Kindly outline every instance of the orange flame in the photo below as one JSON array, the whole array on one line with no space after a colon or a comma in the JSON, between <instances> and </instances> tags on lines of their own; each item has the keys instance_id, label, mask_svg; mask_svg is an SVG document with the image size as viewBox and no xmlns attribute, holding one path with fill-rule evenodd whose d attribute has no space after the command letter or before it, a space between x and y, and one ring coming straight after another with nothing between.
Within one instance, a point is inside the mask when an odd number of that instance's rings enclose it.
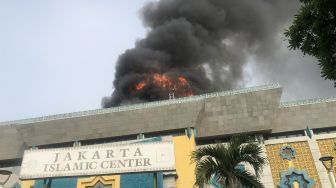
<instances>
[{"instance_id":1,"label":"orange flame","mask_svg":"<svg viewBox=\"0 0 336 188\"><path fill-rule=\"evenodd\" d=\"M140 90L146 86L146 82L147 81L144 80L140 81L140 82L136 84L135 88L136 90Z\"/></svg>"},{"instance_id":2,"label":"orange flame","mask_svg":"<svg viewBox=\"0 0 336 188\"><path fill-rule=\"evenodd\" d=\"M164 88L171 87L172 84L173 86L172 81L171 77L166 76L166 75L155 74L154 73L153 78L155 84L160 86Z\"/></svg>"},{"instance_id":3,"label":"orange flame","mask_svg":"<svg viewBox=\"0 0 336 188\"><path fill-rule=\"evenodd\" d=\"M193 96L194 95L192 91L187 91L186 93L185 91L185 96L190 97L188 96Z\"/></svg>"},{"instance_id":4,"label":"orange flame","mask_svg":"<svg viewBox=\"0 0 336 188\"><path fill-rule=\"evenodd\" d=\"M186 97L194 95L189 83L188 79L186 77L182 76L175 77L163 74L154 73L147 78L142 80L135 85L135 90L137 91L141 90L147 85L151 83L159 87L164 91L169 92L174 92L175 96L178 97Z\"/></svg>"},{"instance_id":5,"label":"orange flame","mask_svg":"<svg viewBox=\"0 0 336 188\"><path fill-rule=\"evenodd\" d=\"M178 79L181 84L182 86L183 84L183 86L188 84L188 82L186 78L182 76L181 76L179 77L178 78Z\"/></svg>"}]
</instances>

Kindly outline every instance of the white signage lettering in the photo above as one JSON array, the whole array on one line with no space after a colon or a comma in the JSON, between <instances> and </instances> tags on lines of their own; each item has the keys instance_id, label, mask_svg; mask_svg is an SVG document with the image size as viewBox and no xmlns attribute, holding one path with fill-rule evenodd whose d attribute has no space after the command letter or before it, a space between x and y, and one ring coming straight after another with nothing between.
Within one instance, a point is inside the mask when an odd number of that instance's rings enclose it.
<instances>
[{"instance_id":1,"label":"white signage lettering","mask_svg":"<svg viewBox=\"0 0 336 188\"><path fill-rule=\"evenodd\" d=\"M88 146L69 148L51 149L29 150L25 151L22 163L20 177L22 179L30 179L48 177L75 176L123 173L132 172L157 171L175 170L175 164L174 147L172 142L151 142L149 143L141 143L118 145L104 145Z\"/></svg>"}]
</instances>

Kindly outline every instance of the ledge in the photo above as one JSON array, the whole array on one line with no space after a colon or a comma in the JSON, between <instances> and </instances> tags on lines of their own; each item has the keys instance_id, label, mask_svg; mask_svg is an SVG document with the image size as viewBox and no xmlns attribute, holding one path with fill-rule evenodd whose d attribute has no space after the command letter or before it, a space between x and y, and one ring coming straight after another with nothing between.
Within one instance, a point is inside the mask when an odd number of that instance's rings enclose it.
<instances>
[{"instance_id":1,"label":"ledge","mask_svg":"<svg viewBox=\"0 0 336 188\"><path fill-rule=\"evenodd\" d=\"M260 91L273 89L282 87L278 84L270 84L272 85L267 85L240 89L224 91L218 92L208 93L200 95L191 96L191 97L178 98L171 100L165 100L143 103L109 108L84 111L53 115L19 120L0 122L0 126L25 124L56 120L71 118L87 116L102 114L117 112L136 110L163 106L176 104L187 103L196 101L200 101L205 99L223 96L237 95L240 94Z\"/></svg>"}]
</instances>

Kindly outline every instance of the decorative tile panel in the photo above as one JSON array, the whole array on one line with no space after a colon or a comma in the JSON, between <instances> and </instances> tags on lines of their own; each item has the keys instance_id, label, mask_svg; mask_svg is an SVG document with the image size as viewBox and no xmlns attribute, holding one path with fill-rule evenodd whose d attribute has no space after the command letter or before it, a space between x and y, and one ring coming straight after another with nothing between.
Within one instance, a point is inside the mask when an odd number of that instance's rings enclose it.
<instances>
[{"instance_id":1,"label":"decorative tile panel","mask_svg":"<svg viewBox=\"0 0 336 188\"><path fill-rule=\"evenodd\" d=\"M279 151L283 144L274 144L270 145L266 145L266 150L267 156L271 170L273 179L275 186L277 186L278 185L280 180L280 175L279 177L280 172L285 171L288 169L288 162L282 158L279 154Z\"/></svg>"},{"instance_id":2,"label":"decorative tile panel","mask_svg":"<svg viewBox=\"0 0 336 188\"><path fill-rule=\"evenodd\" d=\"M294 182L295 184L295 182L299 184L299 188L311 188L314 186L315 182L312 178L310 178L307 172L307 171L299 169L293 168L292 167L287 170L289 171L281 172L280 175L281 179L280 180L279 187L282 188L295 188Z\"/></svg>"},{"instance_id":3,"label":"decorative tile panel","mask_svg":"<svg viewBox=\"0 0 336 188\"><path fill-rule=\"evenodd\" d=\"M76 188L120 188L120 175L110 175L108 176L95 176L82 178L78 179ZM65 188L65 187L69 188L73 188L74 187L66 186L62 186Z\"/></svg>"},{"instance_id":4,"label":"decorative tile panel","mask_svg":"<svg viewBox=\"0 0 336 188\"><path fill-rule=\"evenodd\" d=\"M293 147L289 145L285 145L284 147L283 145L279 151L280 156L284 159L290 160L295 157L296 153L296 151Z\"/></svg>"},{"instance_id":5,"label":"decorative tile panel","mask_svg":"<svg viewBox=\"0 0 336 188\"><path fill-rule=\"evenodd\" d=\"M314 162L308 143L308 142L304 141L300 142L285 143L266 145L266 151L274 182L276 188L280 182L280 176L281 172L286 172L289 168L293 167L299 169L307 171L309 177L315 181L314 188L321 188L321 184L319 178ZM279 155L279 151L282 147L289 145L294 148L295 148L296 152L295 158L290 159L292 160L283 159L281 155Z\"/></svg>"},{"instance_id":6,"label":"decorative tile panel","mask_svg":"<svg viewBox=\"0 0 336 188\"><path fill-rule=\"evenodd\" d=\"M335 160L336 158L336 149L335 151L336 138L331 138L327 139L323 139L317 140L317 141L321 155L321 156L325 156L329 155L334 157ZM334 169L335 171L335 167L336 165L334 165Z\"/></svg>"}]
</instances>

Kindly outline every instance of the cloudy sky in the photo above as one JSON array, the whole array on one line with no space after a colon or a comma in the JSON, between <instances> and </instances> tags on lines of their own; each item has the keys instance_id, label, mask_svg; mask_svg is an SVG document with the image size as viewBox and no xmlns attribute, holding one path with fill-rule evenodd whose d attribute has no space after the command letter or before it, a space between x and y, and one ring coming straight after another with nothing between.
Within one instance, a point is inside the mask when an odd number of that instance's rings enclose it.
<instances>
[{"instance_id":1,"label":"cloudy sky","mask_svg":"<svg viewBox=\"0 0 336 188\"><path fill-rule=\"evenodd\" d=\"M114 69L118 56L128 49L134 47L134 42L146 36L146 30L143 26L139 16L139 10L148 0L118 0L114 1L106 0L99 0L95 1L89 0L9 0L0 0L0 121L20 119L48 115L101 108L101 97L110 95L113 91L112 84L114 77ZM287 45L279 30L279 53L273 55L281 57L278 63L263 65L256 63L257 59L251 56L245 70L245 86L251 86L262 85L277 82L284 86L283 101L304 99L336 96L336 91L332 83L320 78L320 71L314 58L305 56L300 53L287 50Z\"/></svg>"}]
</instances>

